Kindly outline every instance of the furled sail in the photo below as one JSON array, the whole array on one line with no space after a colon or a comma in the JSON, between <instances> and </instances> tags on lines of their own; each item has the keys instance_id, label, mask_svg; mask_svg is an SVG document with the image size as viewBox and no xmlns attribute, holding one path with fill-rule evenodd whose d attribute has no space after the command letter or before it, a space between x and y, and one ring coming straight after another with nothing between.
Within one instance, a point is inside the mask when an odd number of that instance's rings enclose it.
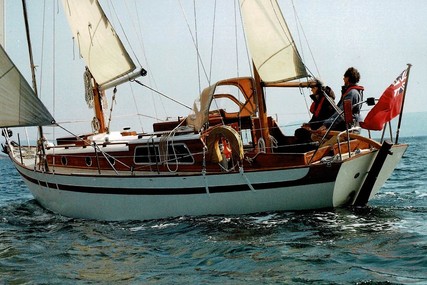
<instances>
[{"instance_id":1,"label":"furled sail","mask_svg":"<svg viewBox=\"0 0 427 285\"><path fill-rule=\"evenodd\" d=\"M300 57L291 34L276 0L240 0L241 12L243 16L244 27L250 52L255 66L260 76L262 81L270 83L275 82L284 82L308 76L307 71Z\"/></svg>"},{"instance_id":2,"label":"furled sail","mask_svg":"<svg viewBox=\"0 0 427 285\"><path fill-rule=\"evenodd\" d=\"M97 0L63 0L64 9L75 40L79 47L80 53L94 78L97 82L101 86L110 82L131 72L135 69L135 65L123 45Z\"/></svg>"},{"instance_id":3,"label":"furled sail","mask_svg":"<svg viewBox=\"0 0 427 285\"><path fill-rule=\"evenodd\" d=\"M34 126L50 125L54 123L54 120L51 114L35 94L33 90L10 59L6 53L2 46L0 46L0 127Z\"/></svg>"}]
</instances>

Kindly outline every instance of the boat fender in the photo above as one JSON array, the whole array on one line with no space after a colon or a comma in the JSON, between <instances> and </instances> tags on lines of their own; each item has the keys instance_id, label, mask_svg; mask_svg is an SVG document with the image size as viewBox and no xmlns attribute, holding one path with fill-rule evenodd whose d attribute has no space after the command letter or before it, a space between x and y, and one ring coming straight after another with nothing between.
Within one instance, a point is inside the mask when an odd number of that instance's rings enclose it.
<instances>
[{"instance_id":1,"label":"boat fender","mask_svg":"<svg viewBox=\"0 0 427 285\"><path fill-rule=\"evenodd\" d=\"M230 126L217 126L212 129L209 133L207 137L206 142L208 150L208 159L213 162L217 163L221 162L224 158L220 148L220 143L223 137L228 142L228 146L231 151L231 157L234 159L239 161L243 159L244 156L243 145L242 141L238 132Z\"/></svg>"}]
</instances>

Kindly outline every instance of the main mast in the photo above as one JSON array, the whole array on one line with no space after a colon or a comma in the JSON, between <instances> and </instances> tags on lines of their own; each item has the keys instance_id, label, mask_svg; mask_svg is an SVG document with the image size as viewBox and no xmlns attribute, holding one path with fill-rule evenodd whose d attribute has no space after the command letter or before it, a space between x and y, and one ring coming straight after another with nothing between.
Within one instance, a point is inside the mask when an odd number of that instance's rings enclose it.
<instances>
[{"instance_id":1,"label":"main mast","mask_svg":"<svg viewBox=\"0 0 427 285\"><path fill-rule=\"evenodd\" d=\"M27 39L29 54L30 62L32 77L32 86L36 97L38 97L36 78L35 71L35 67L33 57L31 41L29 26L27 10L26 5L26 1L22 0L24 19ZM44 138L43 129L41 125L38 126L39 139L37 143L39 148L40 148L41 154L41 162L44 163L45 171L49 170L48 164L46 159L45 161L45 151L43 142Z\"/></svg>"},{"instance_id":2,"label":"main mast","mask_svg":"<svg viewBox=\"0 0 427 285\"><path fill-rule=\"evenodd\" d=\"M104 12L101 6L97 0L90 1L74 0L63 0L63 4L73 36L77 41L79 45L79 51L87 67L87 75L91 84L87 88L92 88L93 94L93 104L95 116L92 122L92 126L95 132L101 133L108 132L105 121L102 103L102 99L105 89L114 87L137 76L142 76L140 71L132 73L136 67L117 34Z\"/></svg>"},{"instance_id":3,"label":"main mast","mask_svg":"<svg viewBox=\"0 0 427 285\"><path fill-rule=\"evenodd\" d=\"M98 84L88 68L86 66L85 77L85 85L86 91L85 89L86 95L93 101L94 117L92 120L92 128L95 133L101 133L108 132L105 122L103 107L102 103L103 99L102 97L105 96L104 91L101 91Z\"/></svg>"},{"instance_id":4,"label":"main mast","mask_svg":"<svg viewBox=\"0 0 427 285\"><path fill-rule=\"evenodd\" d=\"M28 47L30 63L31 72L32 76L32 87L37 98L38 96L37 85L35 72L35 68L32 50L32 46L31 41L29 26L27 10L26 5L26 0L22 0L23 9L23 13L25 25L26 34ZM39 136L41 138L43 138L43 130L42 126L38 126Z\"/></svg>"}]
</instances>

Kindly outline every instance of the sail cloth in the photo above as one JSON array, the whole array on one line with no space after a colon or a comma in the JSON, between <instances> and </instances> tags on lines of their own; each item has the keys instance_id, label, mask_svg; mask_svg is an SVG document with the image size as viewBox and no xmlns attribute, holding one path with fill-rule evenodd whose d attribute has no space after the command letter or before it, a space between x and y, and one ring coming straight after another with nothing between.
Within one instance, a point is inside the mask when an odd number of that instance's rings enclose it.
<instances>
[{"instance_id":1,"label":"sail cloth","mask_svg":"<svg viewBox=\"0 0 427 285\"><path fill-rule=\"evenodd\" d=\"M5 46L5 42L4 27L5 22L4 24L5 19L4 14L4 0L0 0L0 45Z\"/></svg>"},{"instance_id":2,"label":"sail cloth","mask_svg":"<svg viewBox=\"0 0 427 285\"><path fill-rule=\"evenodd\" d=\"M241 11L243 18L243 22L246 36L250 52L255 66L263 82L269 83L290 81L299 78L308 77L307 71L296 48L294 41L276 0L240 0Z\"/></svg>"},{"instance_id":3,"label":"sail cloth","mask_svg":"<svg viewBox=\"0 0 427 285\"><path fill-rule=\"evenodd\" d=\"M0 127L36 126L50 125L55 123L51 114L35 94L33 90L10 59L6 53L2 46L0 46Z\"/></svg>"},{"instance_id":4,"label":"sail cloth","mask_svg":"<svg viewBox=\"0 0 427 285\"><path fill-rule=\"evenodd\" d=\"M70 27L81 54L92 75L99 85L103 85L113 80L121 77L131 72L135 69L135 65L126 50L111 24L102 9L97 0L63 0L64 9L67 16Z\"/></svg>"},{"instance_id":5,"label":"sail cloth","mask_svg":"<svg viewBox=\"0 0 427 285\"><path fill-rule=\"evenodd\" d=\"M385 91L384 91L376 105L369 112L363 122L359 122L361 127L369 130L382 130L385 124L400 114L402 106L404 94L407 83L407 74L408 70L406 68Z\"/></svg>"}]
</instances>

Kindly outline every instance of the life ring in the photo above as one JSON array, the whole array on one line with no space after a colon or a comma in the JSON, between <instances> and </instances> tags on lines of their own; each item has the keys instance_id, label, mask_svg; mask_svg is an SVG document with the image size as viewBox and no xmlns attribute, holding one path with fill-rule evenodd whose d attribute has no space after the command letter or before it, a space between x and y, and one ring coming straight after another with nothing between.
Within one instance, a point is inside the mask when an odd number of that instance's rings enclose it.
<instances>
[{"instance_id":1,"label":"life ring","mask_svg":"<svg viewBox=\"0 0 427 285\"><path fill-rule=\"evenodd\" d=\"M235 129L230 126L217 126L212 129L209 133L207 137L206 142L208 150L208 159L214 163L218 163L222 161L227 154L227 151L231 150L231 153L228 153L229 156L235 160L239 161L243 159L244 155L243 144L239 134ZM220 144L224 138L228 144L223 146L223 151L221 153Z\"/></svg>"}]
</instances>

